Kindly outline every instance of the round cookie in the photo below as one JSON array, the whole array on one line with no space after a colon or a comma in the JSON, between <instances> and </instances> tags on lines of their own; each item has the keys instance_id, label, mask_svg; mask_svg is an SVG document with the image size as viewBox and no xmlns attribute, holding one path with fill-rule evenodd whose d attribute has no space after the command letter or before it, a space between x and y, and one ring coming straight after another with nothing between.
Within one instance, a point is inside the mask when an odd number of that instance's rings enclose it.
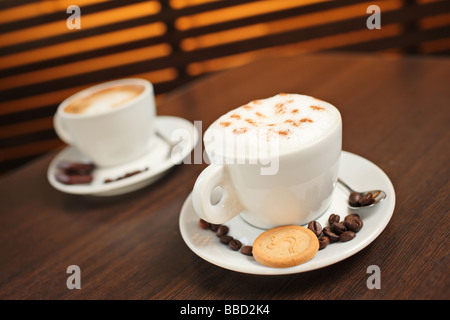
<instances>
[{"instance_id":1,"label":"round cookie","mask_svg":"<svg viewBox=\"0 0 450 320\"><path fill-rule=\"evenodd\" d=\"M266 266L279 268L292 267L306 262L313 258L319 249L319 244L317 236L309 229L301 226L291 225L273 228L266 231L259 235L255 240L253 244L253 255L256 261Z\"/></svg>"}]
</instances>

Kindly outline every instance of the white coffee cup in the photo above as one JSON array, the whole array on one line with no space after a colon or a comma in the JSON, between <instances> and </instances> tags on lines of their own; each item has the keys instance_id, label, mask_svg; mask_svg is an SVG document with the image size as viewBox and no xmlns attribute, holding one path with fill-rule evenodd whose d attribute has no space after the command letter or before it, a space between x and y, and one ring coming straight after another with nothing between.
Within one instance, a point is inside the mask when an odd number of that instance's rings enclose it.
<instances>
[{"instance_id":1,"label":"white coffee cup","mask_svg":"<svg viewBox=\"0 0 450 320\"><path fill-rule=\"evenodd\" d=\"M67 98L60 104L54 117L54 127L57 134L64 142L77 148L98 166L112 166L122 164L134 160L148 152L151 147L154 136L154 123L156 116L156 111L153 87L151 83L143 79L128 78L108 82L87 88Z\"/></svg>"},{"instance_id":2,"label":"white coffee cup","mask_svg":"<svg viewBox=\"0 0 450 320\"><path fill-rule=\"evenodd\" d=\"M239 214L245 221L254 226L265 229L288 224L300 225L308 223L324 213L331 203L333 191L337 181L342 142L342 121L339 111L330 104L308 96L288 94L281 94L274 97L253 102L228 112L213 123L204 134L205 150L212 163L199 175L192 192L194 208L199 217L211 223L222 224ZM267 147L269 140L272 144L269 152L261 157L262 152L257 153ZM258 131L255 139L249 139L249 132ZM273 164L276 170L266 170Z\"/></svg>"}]
</instances>

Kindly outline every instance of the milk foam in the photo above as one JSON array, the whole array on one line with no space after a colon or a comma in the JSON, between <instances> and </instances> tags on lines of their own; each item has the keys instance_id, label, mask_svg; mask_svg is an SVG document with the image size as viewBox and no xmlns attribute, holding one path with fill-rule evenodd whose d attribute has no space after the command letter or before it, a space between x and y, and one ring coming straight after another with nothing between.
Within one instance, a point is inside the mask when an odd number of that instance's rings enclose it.
<instances>
[{"instance_id":1,"label":"milk foam","mask_svg":"<svg viewBox=\"0 0 450 320\"><path fill-rule=\"evenodd\" d=\"M88 114L99 114L120 106L136 98L140 93L144 91L144 87L136 85L121 85L119 86L106 88L78 98L70 103L64 110L69 113Z\"/></svg>"},{"instance_id":2,"label":"milk foam","mask_svg":"<svg viewBox=\"0 0 450 320\"><path fill-rule=\"evenodd\" d=\"M90 106L86 109L85 114L95 114L104 112L110 109L110 108L114 108L119 106L133 99L137 96L136 92L132 91L107 91L98 94L90 100Z\"/></svg>"},{"instance_id":3,"label":"milk foam","mask_svg":"<svg viewBox=\"0 0 450 320\"><path fill-rule=\"evenodd\" d=\"M219 118L209 127L204 136L205 146L210 153L233 157L237 155L254 156L261 155L261 152L273 152L268 149L275 149L279 152L285 152L307 146L315 142L335 127L341 117L338 110L329 103L309 96L296 94L279 94L266 99L256 100L230 111Z\"/></svg>"}]
</instances>

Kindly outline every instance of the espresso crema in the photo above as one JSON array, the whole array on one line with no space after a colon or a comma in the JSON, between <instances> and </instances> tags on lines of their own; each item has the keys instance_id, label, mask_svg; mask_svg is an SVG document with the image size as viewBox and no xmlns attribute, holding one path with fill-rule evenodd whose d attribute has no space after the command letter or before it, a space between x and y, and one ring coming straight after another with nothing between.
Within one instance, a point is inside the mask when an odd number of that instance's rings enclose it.
<instances>
[{"instance_id":1,"label":"espresso crema","mask_svg":"<svg viewBox=\"0 0 450 320\"><path fill-rule=\"evenodd\" d=\"M77 97L73 100L64 108L64 112L72 114L99 114L121 106L133 100L141 94L145 89L145 87L141 85L129 84L118 85L99 89Z\"/></svg>"},{"instance_id":2,"label":"espresso crema","mask_svg":"<svg viewBox=\"0 0 450 320\"><path fill-rule=\"evenodd\" d=\"M244 153L248 156L259 153L262 149L266 149L269 145L276 146L277 150L283 153L309 146L331 131L335 129L340 120L340 113L333 105L310 96L295 94L286 94L282 93L272 97L253 101L228 112L214 122L205 133L205 146L211 154L233 156Z\"/></svg>"}]
</instances>

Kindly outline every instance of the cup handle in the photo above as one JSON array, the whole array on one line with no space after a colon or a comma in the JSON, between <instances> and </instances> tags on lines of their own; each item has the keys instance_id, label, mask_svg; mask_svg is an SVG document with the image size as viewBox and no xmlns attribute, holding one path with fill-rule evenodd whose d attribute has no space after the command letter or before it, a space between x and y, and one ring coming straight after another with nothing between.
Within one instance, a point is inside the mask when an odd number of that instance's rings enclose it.
<instances>
[{"instance_id":1,"label":"cup handle","mask_svg":"<svg viewBox=\"0 0 450 320\"><path fill-rule=\"evenodd\" d=\"M244 210L244 208L238 199L223 165L211 164L200 174L195 183L192 194L193 200L193 206L199 217L211 223L220 224L227 222ZM222 193L221 199L215 204L211 203L211 197L215 195L216 187L221 187Z\"/></svg>"},{"instance_id":2,"label":"cup handle","mask_svg":"<svg viewBox=\"0 0 450 320\"><path fill-rule=\"evenodd\" d=\"M59 115L56 113L53 118L53 122L54 128L56 132L60 139L64 141L65 143L69 145L73 145L73 141L63 124Z\"/></svg>"}]
</instances>

